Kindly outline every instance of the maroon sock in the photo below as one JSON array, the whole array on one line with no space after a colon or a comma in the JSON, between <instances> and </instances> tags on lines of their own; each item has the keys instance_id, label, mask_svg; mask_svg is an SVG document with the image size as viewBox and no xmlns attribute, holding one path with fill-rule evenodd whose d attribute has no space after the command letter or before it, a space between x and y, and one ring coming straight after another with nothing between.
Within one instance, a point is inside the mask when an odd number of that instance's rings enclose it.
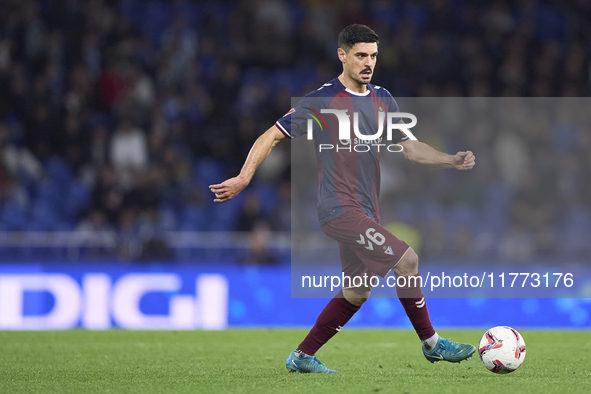
<instances>
[{"instance_id":1,"label":"maroon sock","mask_svg":"<svg viewBox=\"0 0 591 394\"><path fill-rule=\"evenodd\" d=\"M299 346L299 350L311 356L315 355L319 348L325 344L329 340L342 328L360 308L346 301L341 292L330 301L320 314L314 326L304 340Z\"/></svg>"},{"instance_id":2,"label":"maroon sock","mask_svg":"<svg viewBox=\"0 0 591 394\"><path fill-rule=\"evenodd\" d=\"M397 286L397 295L405 310L407 315L411 322L420 339L424 340L429 338L435 334L435 331L432 326L423 293L420 287L416 284L420 283L418 279L415 284L414 279L408 280L409 278L421 276L418 272L415 276L406 277L406 286ZM400 283L405 284L401 278L397 278L397 284Z\"/></svg>"}]
</instances>

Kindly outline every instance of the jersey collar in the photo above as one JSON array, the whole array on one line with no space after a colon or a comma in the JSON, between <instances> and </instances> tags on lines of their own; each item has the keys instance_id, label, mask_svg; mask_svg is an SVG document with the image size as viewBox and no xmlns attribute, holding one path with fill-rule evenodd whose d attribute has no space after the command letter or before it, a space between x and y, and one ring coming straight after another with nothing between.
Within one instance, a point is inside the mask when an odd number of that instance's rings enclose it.
<instances>
[{"instance_id":1,"label":"jersey collar","mask_svg":"<svg viewBox=\"0 0 591 394\"><path fill-rule=\"evenodd\" d=\"M362 97L367 96L370 94L369 84L368 83L367 91L364 93L358 93L351 90L345 87L342 83L338 77L336 78L335 78L339 85L340 84L344 90L354 96Z\"/></svg>"},{"instance_id":2,"label":"jersey collar","mask_svg":"<svg viewBox=\"0 0 591 394\"><path fill-rule=\"evenodd\" d=\"M370 94L370 92L369 87L365 93L358 93L351 90L347 88L345 88L346 91L352 95L357 96L366 96Z\"/></svg>"}]
</instances>

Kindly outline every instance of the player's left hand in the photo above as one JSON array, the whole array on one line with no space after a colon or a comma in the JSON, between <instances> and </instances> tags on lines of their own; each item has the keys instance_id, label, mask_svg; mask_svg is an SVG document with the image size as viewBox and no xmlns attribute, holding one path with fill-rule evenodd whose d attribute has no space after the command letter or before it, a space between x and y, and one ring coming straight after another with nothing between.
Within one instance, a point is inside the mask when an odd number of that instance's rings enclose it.
<instances>
[{"instance_id":1,"label":"player's left hand","mask_svg":"<svg viewBox=\"0 0 591 394\"><path fill-rule=\"evenodd\" d=\"M454 155L452 160L454 168L460 170L468 170L472 169L475 165L475 158L474 154L470 151L466 151L462 152L459 152Z\"/></svg>"}]
</instances>

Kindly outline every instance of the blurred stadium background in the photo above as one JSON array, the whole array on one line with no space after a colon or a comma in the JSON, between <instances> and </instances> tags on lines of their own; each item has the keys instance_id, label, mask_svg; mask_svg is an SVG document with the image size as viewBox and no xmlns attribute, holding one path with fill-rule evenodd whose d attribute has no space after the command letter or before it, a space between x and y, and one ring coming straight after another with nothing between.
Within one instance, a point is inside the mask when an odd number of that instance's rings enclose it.
<instances>
[{"instance_id":1,"label":"blurred stadium background","mask_svg":"<svg viewBox=\"0 0 591 394\"><path fill-rule=\"evenodd\" d=\"M237 174L254 140L291 107L290 98L304 95L341 72L335 56L337 33L349 23L366 23L380 34L380 56L373 83L387 87L395 97L579 97L584 106L591 91L591 3L584 0L566 2L534 0L508 1L345 1L245 0L241 1L69 0L1 0L0 5L0 293L0 328L206 327L215 328L244 325L308 325L316 315L295 319L289 308L315 308L325 301L289 299L290 227L290 143L278 144L247 190L228 204L215 205L207 186ZM550 123L536 117L522 129L498 133L485 127L453 133L432 133L426 141L443 150L470 149L478 156L479 175L453 176L406 164L388 175L381 207L384 220L415 245L424 262L435 265L481 261L536 266L588 266L591 255L591 126L574 127L567 116ZM586 299L533 300L519 300L511 315L518 323L543 326L590 327L591 306ZM378 300L351 324L408 326L396 300ZM435 314L435 324L462 326L496 325L493 316L483 314L475 320L459 321ZM476 311L486 300L436 300ZM484 239L494 239L487 248L479 247Z\"/></svg>"}]
</instances>

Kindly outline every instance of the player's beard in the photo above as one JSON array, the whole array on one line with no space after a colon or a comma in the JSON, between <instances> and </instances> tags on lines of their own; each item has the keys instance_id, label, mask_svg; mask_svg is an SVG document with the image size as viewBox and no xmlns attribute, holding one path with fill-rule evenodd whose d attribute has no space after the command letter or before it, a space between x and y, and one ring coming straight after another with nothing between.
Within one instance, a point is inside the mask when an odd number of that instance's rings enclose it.
<instances>
[{"instance_id":1,"label":"player's beard","mask_svg":"<svg viewBox=\"0 0 591 394\"><path fill-rule=\"evenodd\" d=\"M373 70L370 70L371 73L368 79L367 80L362 78L362 74L363 70L359 73L353 73L353 75L351 75L351 79L355 81L357 83L361 85L365 85L369 84L373 75Z\"/></svg>"}]
</instances>

